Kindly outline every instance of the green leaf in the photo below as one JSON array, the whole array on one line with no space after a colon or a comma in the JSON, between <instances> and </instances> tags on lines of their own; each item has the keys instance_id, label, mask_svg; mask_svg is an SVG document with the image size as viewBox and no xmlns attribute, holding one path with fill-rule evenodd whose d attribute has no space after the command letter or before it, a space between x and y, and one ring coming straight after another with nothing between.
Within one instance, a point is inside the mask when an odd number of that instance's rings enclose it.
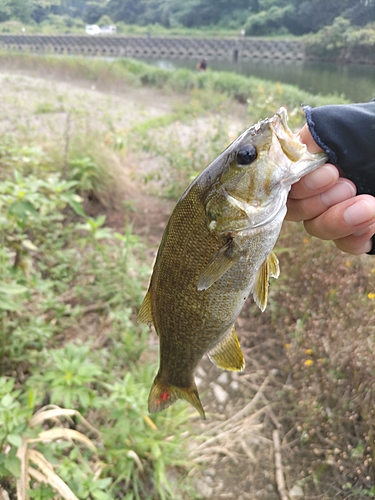
<instances>
[{"instance_id":1,"label":"green leaf","mask_svg":"<svg viewBox=\"0 0 375 500\"><path fill-rule=\"evenodd\" d=\"M4 461L4 465L9 472L14 476L17 478L20 476L21 468L21 464L19 459L15 456L10 456L10 455L6 457Z\"/></svg>"},{"instance_id":2,"label":"green leaf","mask_svg":"<svg viewBox=\"0 0 375 500\"><path fill-rule=\"evenodd\" d=\"M33 409L35 405L35 393L33 389L30 389L28 392L28 408Z\"/></svg>"},{"instance_id":3,"label":"green leaf","mask_svg":"<svg viewBox=\"0 0 375 500\"><path fill-rule=\"evenodd\" d=\"M17 200L10 205L8 209L8 214L10 215L14 215L20 218L22 221L26 221L28 217L28 213L38 217L39 215L32 204L29 202L25 200Z\"/></svg>"},{"instance_id":4,"label":"green leaf","mask_svg":"<svg viewBox=\"0 0 375 500\"><path fill-rule=\"evenodd\" d=\"M12 405L14 401L13 397L9 394L6 394L1 400L1 405L6 408L10 408Z\"/></svg>"},{"instance_id":5,"label":"green leaf","mask_svg":"<svg viewBox=\"0 0 375 500\"><path fill-rule=\"evenodd\" d=\"M22 437L19 435L13 434L9 434L7 437L7 441L12 445L18 448L22 445Z\"/></svg>"},{"instance_id":6,"label":"green leaf","mask_svg":"<svg viewBox=\"0 0 375 500\"><path fill-rule=\"evenodd\" d=\"M95 485L97 485L100 489L104 490L108 489L112 481L112 478L108 477L106 478L98 479L95 481Z\"/></svg>"},{"instance_id":7,"label":"green leaf","mask_svg":"<svg viewBox=\"0 0 375 500\"><path fill-rule=\"evenodd\" d=\"M94 235L95 239L99 240L102 239L113 239L113 235L112 231L108 228L103 228L95 231Z\"/></svg>"},{"instance_id":8,"label":"green leaf","mask_svg":"<svg viewBox=\"0 0 375 500\"><path fill-rule=\"evenodd\" d=\"M95 500L111 500L113 497L101 490L97 490L91 493Z\"/></svg>"},{"instance_id":9,"label":"green leaf","mask_svg":"<svg viewBox=\"0 0 375 500\"><path fill-rule=\"evenodd\" d=\"M18 295L24 293L28 291L28 288L14 283L10 283L0 282L0 293L2 293L6 295Z\"/></svg>"},{"instance_id":10,"label":"green leaf","mask_svg":"<svg viewBox=\"0 0 375 500\"><path fill-rule=\"evenodd\" d=\"M16 303L6 300L8 299L4 297L0 297L0 310L12 311L16 311L20 308L19 304L14 304Z\"/></svg>"},{"instance_id":11,"label":"green leaf","mask_svg":"<svg viewBox=\"0 0 375 500\"><path fill-rule=\"evenodd\" d=\"M77 214L82 216L85 217L86 215L81 204L72 199L67 200L68 203L71 207Z\"/></svg>"}]
</instances>

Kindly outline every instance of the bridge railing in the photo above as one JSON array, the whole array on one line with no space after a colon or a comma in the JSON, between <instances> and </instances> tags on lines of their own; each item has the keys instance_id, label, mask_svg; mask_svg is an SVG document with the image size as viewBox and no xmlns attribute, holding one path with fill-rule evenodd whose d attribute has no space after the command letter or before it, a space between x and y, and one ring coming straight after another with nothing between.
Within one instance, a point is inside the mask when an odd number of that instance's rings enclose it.
<instances>
[{"instance_id":1,"label":"bridge railing","mask_svg":"<svg viewBox=\"0 0 375 500\"><path fill-rule=\"evenodd\" d=\"M164 58L198 58L249 59L266 59L295 60L318 59L314 56L306 53L303 42L292 40L273 40L247 37L227 38L156 37L138 36L98 35L22 35L0 34L0 48L7 50L24 51L43 53L74 54L108 57L141 57ZM343 50L340 59L346 62L352 62L368 64L375 64L375 52L349 48Z\"/></svg>"},{"instance_id":2,"label":"bridge railing","mask_svg":"<svg viewBox=\"0 0 375 500\"><path fill-rule=\"evenodd\" d=\"M255 58L290 59L301 60L305 58L304 46L298 42L285 40L281 41L274 41L255 39L244 37L235 39L174 37L156 37L138 36L130 37L125 36L55 35L10 35L0 34L0 48L10 50L49 53L93 55L115 57L121 56L140 57L198 58L202 57L229 58Z\"/></svg>"}]
</instances>

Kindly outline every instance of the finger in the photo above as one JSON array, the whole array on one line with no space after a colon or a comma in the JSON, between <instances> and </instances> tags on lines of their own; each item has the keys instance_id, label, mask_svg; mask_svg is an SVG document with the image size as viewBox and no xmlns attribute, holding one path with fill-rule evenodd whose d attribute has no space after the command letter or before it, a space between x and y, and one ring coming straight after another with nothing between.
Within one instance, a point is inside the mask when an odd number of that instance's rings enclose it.
<instances>
[{"instance_id":1,"label":"finger","mask_svg":"<svg viewBox=\"0 0 375 500\"><path fill-rule=\"evenodd\" d=\"M287 204L287 212L286 219L293 221L301 221L316 218L332 206L354 197L356 193L356 187L351 181L341 178L334 185L334 186L320 194L299 200L292 199L288 199Z\"/></svg>"},{"instance_id":2,"label":"finger","mask_svg":"<svg viewBox=\"0 0 375 500\"><path fill-rule=\"evenodd\" d=\"M295 199L302 199L310 197L320 193L332 187L337 181L339 177L339 171L333 164L326 164L314 171L306 175L293 185L289 194L289 197Z\"/></svg>"},{"instance_id":3,"label":"finger","mask_svg":"<svg viewBox=\"0 0 375 500\"><path fill-rule=\"evenodd\" d=\"M360 195L332 206L319 216L313 219L305 221L305 227L308 233L321 239L328 240L335 240L347 237L359 231L363 231L375 222L375 197L368 195Z\"/></svg>"},{"instance_id":4,"label":"finger","mask_svg":"<svg viewBox=\"0 0 375 500\"><path fill-rule=\"evenodd\" d=\"M298 137L300 141L306 145L308 151L312 153L322 152L323 150L315 141L310 131L308 124L306 123L301 129L298 134Z\"/></svg>"},{"instance_id":5,"label":"finger","mask_svg":"<svg viewBox=\"0 0 375 500\"><path fill-rule=\"evenodd\" d=\"M338 239L334 241L335 245L341 250L345 252L350 254L357 255L368 253L372 248L373 243L371 239L375 232L375 224L372 224L366 231L359 235L351 235L345 238Z\"/></svg>"}]
</instances>

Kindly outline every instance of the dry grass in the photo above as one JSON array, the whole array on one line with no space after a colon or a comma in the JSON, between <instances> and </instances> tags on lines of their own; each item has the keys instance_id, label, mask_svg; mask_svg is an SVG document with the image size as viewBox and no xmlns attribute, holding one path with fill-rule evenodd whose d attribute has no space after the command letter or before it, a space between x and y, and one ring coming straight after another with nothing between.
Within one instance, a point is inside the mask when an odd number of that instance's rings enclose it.
<instances>
[{"instance_id":1,"label":"dry grass","mask_svg":"<svg viewBox=\"0 0 375 500\"><path fill-rule=\"evenodd\" d=\"M21 474L16 484L17 494L17 500L29 500L30 480L33 479L40 484L44 483L50 485L60 496L64 500L79 500L69 487L54 470L54 465L35 447L39 443L46 443L57 440L64 440L73 444L77 442L89 448L93 451L96 460L92 461L93 472L99 477L101 470L95 444L84 434L78 431L63 426L60 419L67 419L72 422L71 417L79 418L85 428L97 435L98 431L91 426L82 416L79 412L75 410L65 409L54 406L49 406L43 408L34 414L29 423L30 429L52 423L47 430L41 430L35 438L22 437L22 445L18 448L17 455L21 464Z\"/></svg>"},{"instance_id":2,"label":"dry grass","mask_svg":"<svg viewBox=\"0 0 375 500\"><path fill-rule=\"evenodd\" d=\"M261 418L268 408L263 405L259 410L255 410L264 397L263 392L269 381L267 376L250 402L236 412L229 418L221 422L213 421L205 426L202 437L203 442L197 445L192 452L196 461L206 463L211 461L219 455L224 455L232 459L234 463L238 465L240 457L244 455L252 462L256 462L256 457L253 452L254 442L258 443L261 441L269 445L269 440L262 435L262 427Z\"/></svg>"}]
</instances>

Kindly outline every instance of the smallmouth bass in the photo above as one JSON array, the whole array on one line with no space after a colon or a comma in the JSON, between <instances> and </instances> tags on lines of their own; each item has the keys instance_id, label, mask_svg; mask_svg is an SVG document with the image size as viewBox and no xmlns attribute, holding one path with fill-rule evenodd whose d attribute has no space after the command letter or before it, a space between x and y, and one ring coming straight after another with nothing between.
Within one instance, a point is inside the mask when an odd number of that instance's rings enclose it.
<instances>
[{"instance_id":1,"label":"smallmouth bass","mask_svg":"<svg viewBox=\"0 0 375 500\"><path fill-rule=\"evenodd\" d=\"M179 200L170 218L161 241L147 293L139 312L139 321L153 325L160 339L159 369L150 392L148 403L150 413L161 411L181 398L192 404L204 419L205 415L194 379L194 371L205 353L217 367L227 370L242 371L245 365L244 357L233 325L250 293L261 310L265 310L267 304L269 277L279 277L279 261L272 251L279 235L286 212L287 197L292 184L327 161L325 153L311 154L288 127L286 108L281 108L273 117L261 121L244 132L195 179Z\"/></svg>"}]
</instances>

